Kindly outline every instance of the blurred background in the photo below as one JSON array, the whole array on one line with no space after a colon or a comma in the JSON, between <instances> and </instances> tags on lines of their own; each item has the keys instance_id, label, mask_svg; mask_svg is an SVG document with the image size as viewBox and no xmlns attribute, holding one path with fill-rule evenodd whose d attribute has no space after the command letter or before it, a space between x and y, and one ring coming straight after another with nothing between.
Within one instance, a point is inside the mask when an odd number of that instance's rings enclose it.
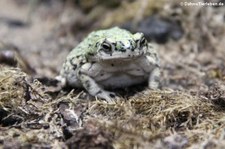
<instances>
[{"instance_id":1,"label":"blurred background","mask_svg":"<svg viewBox=\"0 0 225 149\"><path fill-rule=\"evenodd\" d=\"M171 0L107 0L109 1L101 0L0 0L0 62L13 65L13 60L16 58L23 70L33 76L42 76L52 78L57 75L66 56L87 34L94 30L119 26L133 32L143 32L148 40L158 44L159 55L161 59L162 73L162 88L169 88L189 91L203 89L207 88L214 84L223 83L225 72L225 50L224 46L225 40L225 9L224 0L191 0L187 1Z\"/></svg>"}]
</instances>

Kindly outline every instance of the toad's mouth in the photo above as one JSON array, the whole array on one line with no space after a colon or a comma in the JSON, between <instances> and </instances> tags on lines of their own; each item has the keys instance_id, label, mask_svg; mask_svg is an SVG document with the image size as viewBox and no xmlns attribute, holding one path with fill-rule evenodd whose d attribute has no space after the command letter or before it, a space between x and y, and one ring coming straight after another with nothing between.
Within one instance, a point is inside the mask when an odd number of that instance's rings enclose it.
<instances>
[{"instance_id":1,"label":"toad's mouth","mask_svg":"<svg viewBox=\"0 0 225 149\"><path fill-rule=\"evenodd\" d=\"M100 61L113 61L111 60L116 61L116 60L121 61L131 61L138 58L143 56L145 53L144 51L141 51L137 53L125 53L127 54L123 53L122 54L120 53L115 53L111 55L100 55L99 58Z\"/></svg>"},{"instance_id":2,"label":"toad's mouth","mask_svg":"<svg viewBox=\"0 0 225 149\"><path fill-rule=\"evenodd\" d=\"M144 55L129 55L127 56L121 55L117 56L114 56L102 57L101 56L100 61L113 61L111 60L116 61L118 60L119 61L131 61L140 57Z\"/></svg>"}]
</instances>

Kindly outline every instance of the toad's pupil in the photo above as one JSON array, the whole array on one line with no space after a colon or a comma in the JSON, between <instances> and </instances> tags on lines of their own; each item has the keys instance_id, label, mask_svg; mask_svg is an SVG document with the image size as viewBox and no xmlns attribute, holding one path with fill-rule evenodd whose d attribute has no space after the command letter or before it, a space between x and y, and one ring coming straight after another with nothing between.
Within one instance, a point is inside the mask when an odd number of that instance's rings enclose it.
<instances>
[{"instance_id":1,"label":"toad's pupil","mask_svg":"<svg viewBox=\"0 0 225 149\"><path fill-rule=\"evenodd\" d=\"M144 45L146 43L146 39L143 38L141 41L141 45Z\"/></svg>"},{"instance_id":2,"label":"toad's pupil","mask_svg":"<svg viewBox=\"0 0 225 149\"><path fill-rule=\"evenodd\" d=\"M111 46L108 44L103 44L102 47L107 50L110 50Z\"/></svg>"}]
</instances>

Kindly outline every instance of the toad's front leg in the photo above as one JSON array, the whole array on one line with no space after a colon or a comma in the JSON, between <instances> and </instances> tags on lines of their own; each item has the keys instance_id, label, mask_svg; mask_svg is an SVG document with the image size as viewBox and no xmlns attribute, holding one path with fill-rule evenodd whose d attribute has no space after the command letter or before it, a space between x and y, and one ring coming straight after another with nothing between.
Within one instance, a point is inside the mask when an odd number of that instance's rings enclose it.
<instances>
[{"instance_id":1,"label":"toad's front leg","mask_svg":"<svg viewBox=\"0 0 225 149\"><path fill-rule=\"evenodd\" d=\"M153 90L158 88L160 80L160 69L158 65L157 64L150 74L148 82L148 85L150 89L154 89Z\"/></svg>"},{"instance_id":2,"label":"toad's front leg","mask_svg":"<svg viewBox=\"0 0 225 149\"><path fill-rule=\"evenodd\" d=\"M78 78L81 82L81 83L83 86L88 92L90 94L93 96L95 96L105 100L109 103L115 103L115 99L120 98L116 96L115 93L107 91L106 91L99 86L94 79L89 76L81 71L79 70L77 73Z\"/></svg>"}]
</instances>

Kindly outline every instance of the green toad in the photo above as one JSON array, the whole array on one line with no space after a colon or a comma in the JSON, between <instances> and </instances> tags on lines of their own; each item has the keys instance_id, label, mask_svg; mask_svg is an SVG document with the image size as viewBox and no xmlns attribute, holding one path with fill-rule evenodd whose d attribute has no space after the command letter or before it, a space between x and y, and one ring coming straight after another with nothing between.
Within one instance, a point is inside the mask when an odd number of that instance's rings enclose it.
<instances>
[{"instance_id":1,"label":"green toad","mask_svg":"<svg viewBox=\"0 0 225 149\"><path fill-rule=\"evenodd\" d=\"M65 61L62 68L60 76L61 80L67 85L74 87L82 87L87 90L89 94L98 97L107 101L108 102L114 102L114 98L115 99L119 97L113 92L108 91L105 89L116 88L122 88L133 85L148 81L148 85L150 89L156 89L158 85L160 73L159 66L159 60L156 51L150 43L149 44L142 33L133 34L126 30L116 27L110 29L95 31L91 33L76 47L70 52Z\"/></svg>"}]
</instances>

